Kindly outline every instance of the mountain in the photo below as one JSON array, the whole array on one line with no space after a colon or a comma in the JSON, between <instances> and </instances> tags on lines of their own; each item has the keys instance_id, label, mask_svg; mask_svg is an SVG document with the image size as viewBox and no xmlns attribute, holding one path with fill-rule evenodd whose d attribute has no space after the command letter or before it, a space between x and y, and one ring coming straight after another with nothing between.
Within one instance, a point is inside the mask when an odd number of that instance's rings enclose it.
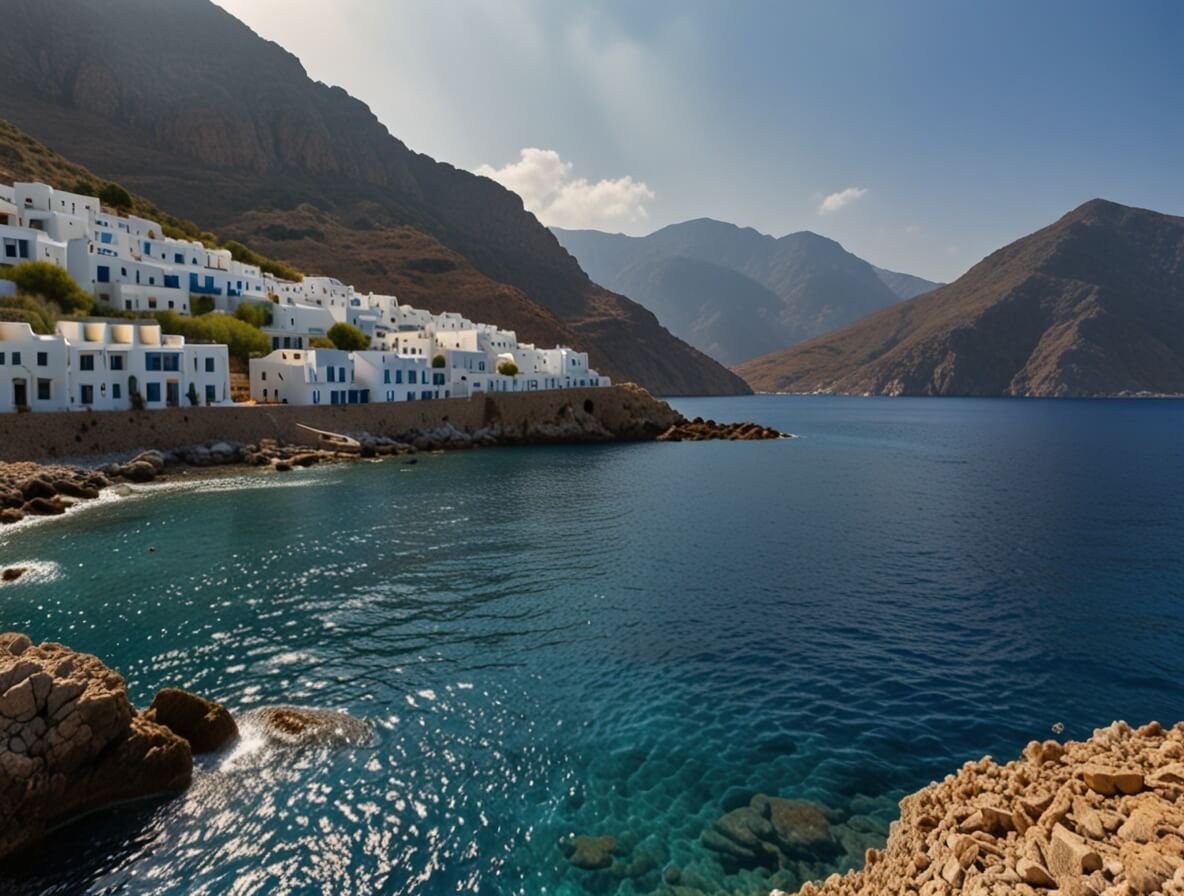
<instances>
[{"instance_id":1,"label":"mountain","mask_svg":"<svg viewBox=\"0 0 1184 896\"><path fill-rule=\"evenodd\" d=\"M951 284L884 311L837 332L741 365L737 370L756 390L904 395L1047 396L1088 396L1143 393L1184 394L1184 219L1098 199L1086 203L1050 225L995 252Z\"/></svg>"},{"instance_id":2,"label":"mountain","mask_svg":"<svg viewBox=\"0 0 1184 896\"><path fill-rule=\"evenodd\" d=\"M946 284L930 281L911 274L897 272L873 266L878 277L901 299L910 299Z\"/></svg>"},{"instance_id":3,"label":"mountain","mask_svg":"<svg viewBox=\"0 0 1184 896\"><path fill-rule=\"evenodd\" d=\"M453 310L517 330L521 338L547 344L566 340L588 351L597 368L616 379L631 379L660 394L740 393L748 389L736 376L671 335L642 307L593 283L516 196L500 185L412 151L390 134L365 105L341 90L311 80L297 59L207 0L0 0L5 33L0 52L6 87L0 94L0 115L59 153L174 213L312 273L331 274L364 290L395 293L434 311Z\"/></svg>"},{"instance_id":4,"label":"mountain","mask_svg":"<svg viewBox=\"0 0 1184 896\"><path fill-rule=\"evenodd\" d=\"M880 270L842 248L837 242L810 232L793 233L777 239L757 231L709 219L698 219L667 227L645 237L552 228L562 245L572 253L594 281L641 302L677 335L723 363L734 364L837 328L919 292L928 281Z\"/></svg>"}]
</instances>

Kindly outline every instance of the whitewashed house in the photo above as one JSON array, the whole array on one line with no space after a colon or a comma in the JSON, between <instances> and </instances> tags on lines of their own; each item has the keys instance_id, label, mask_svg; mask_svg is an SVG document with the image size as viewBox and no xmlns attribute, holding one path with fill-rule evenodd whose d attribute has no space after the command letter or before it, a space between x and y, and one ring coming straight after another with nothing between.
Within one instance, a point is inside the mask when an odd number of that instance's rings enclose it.
<instances>
[{"instance_id":1,"label":"whitewashed house","mask_svg":"<svg viewBox=\"0 0 1184 896\"><path fill-rule=\"evenodd\" d=\"M0 412L16 411L23 407L33 410L124 410L139 406L150 409L186 405L229 404L229 363L226 346L189 344L180 336L162 334L157 322L89 320L59 322L55 335L35 335L27 323L0 323Z\"/></svg>"},{"instance_id":2,"label":"whitewashed house","mask_svg":"<svg viewBox=\"0 0 1184 896\"><path fill-rule=\"evenodd\" d=\"M338 350L317 349L313 350L277 350L262 358L250 360L250 395L257 402L301 405L369 403L370 397L369 390L356 384L354 364L349 353Z\"/></svg>"},{"instance_id":3,"label":"whitewashed house","mask_svg":"<svg viewBox=\"0 0 1184 896\"><path fill-rule=\"evenodd\" d=\"M35 334L27 322L0 322L0 412L11 412L23 409L39 411L62 411L68 406L67 354L65 341L59 337Z\"/></svg>"}]
</instances>

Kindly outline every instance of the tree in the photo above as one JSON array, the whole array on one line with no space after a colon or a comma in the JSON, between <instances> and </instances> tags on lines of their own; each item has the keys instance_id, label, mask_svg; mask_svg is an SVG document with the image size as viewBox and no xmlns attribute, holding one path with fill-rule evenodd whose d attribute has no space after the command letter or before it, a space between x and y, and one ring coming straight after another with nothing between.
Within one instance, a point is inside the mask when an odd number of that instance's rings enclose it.
<instances>
[{"instance_id":1,"label":"tree","mask_svg":"<svg viewBox=\"0 0 1184 896\"><path fill-rule=\"evenodd\" d=\"M432 368L445 368L447 364L445 354L436 354L432 360Z\"/></svg>"},{"instance_id":2,"label":"tree","mask_svg":"<svg viewBox=\"0 0 1184 896\"><path fill-rule=\"evenodd\" d=\"M40 298L45 302L55 304L64 314L89 313L94 303L93 296L81 289L66 270L50 262L42 261L25 261L5 272L5 278L15 282L19 293Z\"/></svg>"},{"instance_id":3,"label":"tree","mask_svg":"<svg viewBox=\"0 0 1184 896\"><path fill-rule=\"evenodd\" d=\"M34 332L41 335L50 335L54 333L57 317L55 307L42 302L30 296L18 295L16 296L0 296L0 321L21 322L28 323Z\"/></svg>"},{"instance_id":4,"label":"tree","mask_svg":"<svg viewBox=\"0 0 1184 896\"><path fill-rule=\"evenodd\" d=\"M329 329L327 336L338 349L345 351L360 351L369 348L370 338L358 328L348 323L338 322Z\"/></svg>"},{"instance_id":5,"label":"tree","mask_svg":"<svg viewBox=\"0 0 1184 896\"><path fill-rule=\"evenodd\" d=\"M315 336L310 338L308 345L309 349L336 349L337 347L330 339L320 336Z\"/></svg>"},{"instance_id":6,"label":"tree","mask_svg":"<svg viewBox=\"0 0 1184 896\"><path fill-rule=\"evenodd\" d=\"M191 312L194 316L200 316L212 312L216 306L214 300L211 296L205 295L193 295L190 302Z\"/></svg>"},{"instance_id":7,"label":"tree","mask_svg":"<svg viewBox=\"0 0 1184 896\"><path fill-rule=\"evenodd\" d=\"M187 398L192 406L196 407L199 403L199 397L195 383L190 382L187 394Z\"/></svg>"},{"instance_id":8,"label":"tree","mask_svg":"<svg viewBox=\"0 0 1184 896\"><path fill-rule=\"evenodd\" d=\"M497 368L497 373L507 376L516 376L519 372L519 367L512 361L506 360L498 363Z\"/></svg>"},{"instance_id":9,"label":"tree","mask_svg":"<svg viewBox=\"0 0 1184 896\"><path fill-rule=\"evenodd\" d=\"M265 355L271 351L271 343L267 336L258 329L245 322L226 314L213 313L197 317L182 316L171 310L157 313L155 316L164 333L181 335L192 343L227 344L229 356L247 361L250 357Z\"/></svg>"},{"instance_id":10,"label":"tree","mask_svg":"<svg viewBox=\"0 0 1184 896\"><path fill-rule=\"evenodd\" d=\"M102 203L120 209L129 209L133 203L132 198L127 190L115 183L107 183L98 191L98 197Z\"/></svg>"}]
</instances>

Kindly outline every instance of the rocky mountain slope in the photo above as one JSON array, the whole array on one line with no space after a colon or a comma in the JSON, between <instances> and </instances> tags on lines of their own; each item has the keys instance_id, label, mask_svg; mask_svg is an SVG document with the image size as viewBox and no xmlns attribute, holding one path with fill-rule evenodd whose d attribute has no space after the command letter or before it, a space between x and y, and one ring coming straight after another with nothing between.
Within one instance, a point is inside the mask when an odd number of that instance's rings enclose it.
<instances>
[{"instance_id":1,"label":"rocky mountain slope","mask_svg":"<svg viewBox=\"0 0 1184 896\"><path fill-rule=\"evenodd\" d=\"M649 311L594 284L514 195L495 183L414 152L390 134L365 105L343 91L311 80L295 57L261 37L208 0L56 0L0 0L5 36L0 52L7 87L0 94L0 114L58 152L185 218L315 273L329 273L364 290L395 292L437 311L449 309L516 329L521 338L544 344L567 340L588 351L601 372L667 394L747 392L740 379L669 334Z\"/></svg>"},{"instance_id":2,"label":"rocky mountain slope","mask_svg":"<svg viewBox=\"0 0 1184 896\"><path fill-rule=\"evenodd\" d=\"M808 231L777 238L707 218L673 225L641 238L599 232L554 230L557 237L596 282L631 297L648 308L677 335L718 360L731 365L824 333L937 285L908 275L879 270L830 240Z\"/></svg>"},{"instance_id":3,"label":"rocky mountain slope","mask_svg":"<svg viewBox=\"0 0 1184 896\"><path fill-rule=\"evenodd\" d=\"M838 332L740 365L737 369L757 390L907 395L964 395L1085 396L1145 393L1184 394L1184 219L1094 199L1052 224L993 253L952 284L883 311Z\"/></svg>"},{"instance_id":4,"label":"rocky mountain slope","mask_svg":"<svg viewBox=\"0 0 1184 896\"><path fill-rule=\"evenodd\" d=\"M910 274L893 271L873 266L878 277L901 299L910 299L946 284L927 280Z\"/></svg>"}]
</instances>

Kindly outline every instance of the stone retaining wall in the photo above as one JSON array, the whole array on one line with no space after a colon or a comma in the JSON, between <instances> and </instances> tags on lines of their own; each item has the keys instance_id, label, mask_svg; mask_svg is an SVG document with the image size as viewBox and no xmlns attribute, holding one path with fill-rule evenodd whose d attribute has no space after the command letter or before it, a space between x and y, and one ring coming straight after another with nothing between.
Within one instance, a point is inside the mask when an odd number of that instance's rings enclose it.
<instances>
[{"instance_id":1,"label":"stone retaining wall","mask_svg":"<svg viewBox=\"0 0 1184 896\"><path fill-rule=\"evenodd\" d=\"M215 440L250 442L271 438L287 442L313 444L316 438L297 427L297 423L334 432L362 432L394 438L413 431L430 429L447 423L468 433L496 422L504 428L525 430L572 418L595 418L614 439L652 438L681 419L677 413L639 387L627 384L603 388L556 390L523 394L508 393L467 398L357 405L303 407L286 405L218 407L185 407L163 410L0 414L0 461L37 460L135 451L147 448L169 450Z\"/></svg>"}]
</instances>

